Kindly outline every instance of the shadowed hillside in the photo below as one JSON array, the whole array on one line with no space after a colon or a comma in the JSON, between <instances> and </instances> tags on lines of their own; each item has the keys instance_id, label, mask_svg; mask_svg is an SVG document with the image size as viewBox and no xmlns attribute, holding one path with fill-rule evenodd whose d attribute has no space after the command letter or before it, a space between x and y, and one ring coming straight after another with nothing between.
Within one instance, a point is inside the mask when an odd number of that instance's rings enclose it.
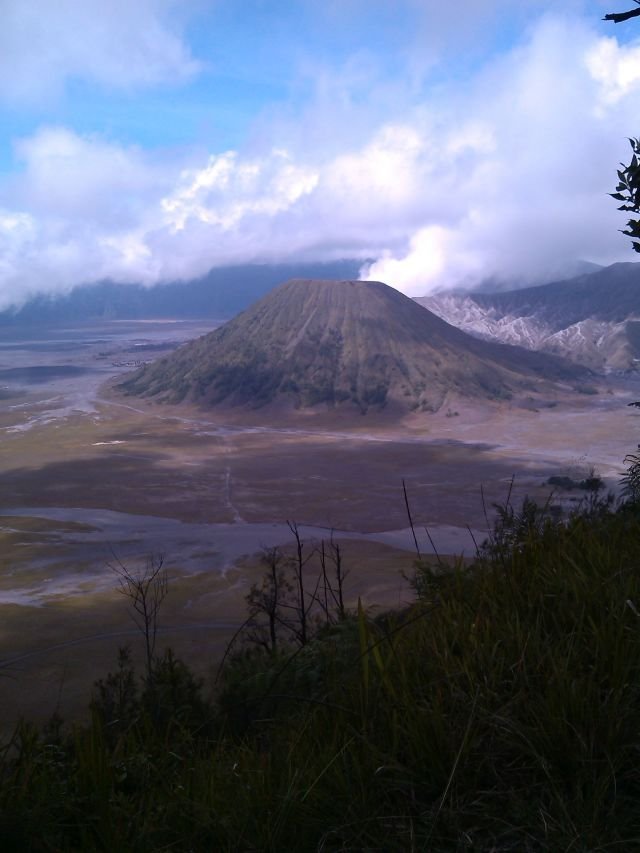
<instances>
[{"instance_id":1,"label":"shadowed hillside","mask_svg":"<svg viewBox=\"0 0 640 853\"><path fill-rule=\"evenodd\" d=\"M226 325L133 374L121 387L126 393L157 397L172 404L185 400L202 404L258 407L277 402L297 408L349 406L365 413L368 409L438 410L448 391L467 398L506 399L519 390L535 390L538 380L572 380L585 373L549 356L475 339L451 326L401 293L380 282L291 280L275 290Z\"/></svg>"},{"instance_id":2,"label":"shadowed hillside","mask_svg":"<svg viewBox=\"0 0 640 853\"><path fill-rule=\"evenodd\" d=\"M363 261L342 260L329 262L266 265L262 263L213 268L207 275L197 279L156 285L152 287L131 283L125 284L108 281L78 286L66 294L47 294L34 296L21 306L0 311L0 327L15 325L57 325L84 321L161 318L209 318L213 319L230 318L253 303L289 277L348 277L356 274Z\"/></svg>"}]
</instances>

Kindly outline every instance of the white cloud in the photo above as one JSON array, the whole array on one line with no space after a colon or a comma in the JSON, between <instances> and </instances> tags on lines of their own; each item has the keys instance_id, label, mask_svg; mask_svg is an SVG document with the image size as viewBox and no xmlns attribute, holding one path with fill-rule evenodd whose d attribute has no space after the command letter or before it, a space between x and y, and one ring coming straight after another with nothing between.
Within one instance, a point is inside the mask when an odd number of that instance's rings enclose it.
<instances>
[{"instance_id":1,"label":"white cloud","mask_svg":"<svg viewBox=\"0 0 640 853\"><path fill-rule=\"evenodd\" d=\"M181 176L181 186L160 202L166 216L166 221L173 231L183 231L191 219L227 230L238 224L249 214L272 216L292 206L303 196L313 191L319 181L316 171L290 163L290 155L284 150L275 150L259 160L242 160L234 150L212 157L204 168L184 171Z\"/></svg>"},{"instance_id":2,"label":"white cloud","mask_svg":"<svg viewBox=\"0 0 640 853\"><path fill-rule=\"evenodd\" d=\"M627 85L612 98L601 99L603 76L595 72L591 57L602 54L602 46L611 40L598 38L582 26L556 19L546 19L537 25L528 43L483 72L453 107L477 128L478 145L464 162L444 159L439 163L440 187L434 191L444 210L435 216L424 204L425 220L404 250L387 253L366 272L415 294L437 287L462 286L490 277L523 284L554 276L578 257L606 263L624 257L630 259L627 245L616 230L624 223L607 194L613 189L617 161L626 155L624 136L636 132L634 122L640 107L639 86ZM441 139L454 122L453 111L443 121L438 133L440 151L448 150ZM635 56L636 46L620 49L624 57ZM611 79L617 80L620 73L610 68ZM610 67L602 61L600 70ZM598 98L599 109L592 108Z\"/></svg>"},{"instance_id":3,"label":"white cloud","mask_svg":"<svg viewBox=\"0 0 640 853\"><path fill-rule=\"evenodd\" d=\"M460 281L478 272L476 259L466 255L456 232L440 225L430 225L419 230L412 236L408 250L403 256L394 257L392 253L387 251L375 263L365 265L361 271L361 276L366 279L393 283L393 286L410 295L421 296L434 284L440 283L444 274L451 275L454 269Z\"/></svg>"},{"instance_id":4,"label":"white cloud","mask_svg":"<svg viewBox=\"0 0 640 853\"><path fill-rule=\"evenodd\" d=\"M586 64L592 76L600 85L599 97L606 103L616 103L626 96L631 90L640 88L640 45L619 45L615 38L603 38L598 41L585 57Z\"/></svg>"},{"instance_id":5,"label":"white cloud","mask_svg":"<svg viewBox=\"0 0 640 853\"><path fill-rule=\"evenodd\" d=\"M179 164L168 170L165 164L155 163L135 147L126 147L91 136L82 137L64 128L41 128L33 137L16 142L16 155L22 171L5 182L2 194L6 206L0 212L0 308L19 303L37 292L61 293L79 283L111 277L125 281L157 281L161 263L151 257L145 242L147 230L153 226L160 197L173 185L179 172Z\"/></svg>"},{"instance_id":6,"label":"white cloud","mask_svg":"<svg viewBox=\"0 0 640 853\"><path fill-rule=\"evenodd\" d=\"M370 210L382 204L387 209L401 209L411 202L415 191L415 181L424 167L423 157L426 141L415 128L407 125L387 125L382 128L370 143L361 150L337 157L328 167L325 175L326 189L333 198L342 197L346 202L350 199L360 200L363 195L367 196Z\"/></svg>"},{"instance_id":7,"label":"white cloud","mask_svg":"<svg viewBox=\"0 0 640 853\"><path fill-rule=\"evenodd\" d=\"M13 102L40 101L57 94L70 80L83 79L109 88L124 89L182 81L197 73L199 67L181 36L173 14L180 5L174 0L57 0L50 2L39 0L2 0L0 31L0 97Z\"/></svg>"},{"instance_id":8,"label":"white cloud","mask_svg":"<svg viewBox=\"0 0 640 853\"><path fill-rule=\"evenodd\" d=\"M147 192L161 181L163 173L158 167L154 168L144 154L134 146L125 147L96 136L80 136L63 127L45 127L37 131L32 137L15 142L16 159L22 168L19 178L13 182L15 195L21 205L37 211L40 217L53 217L73 224L76 219L106 224L115 220L122 226L135 224L148 202ZM171 174L165 174L165 181L171 182Z\"/></svg>"},{"instance_id":9,"label":"white cloud","mask_svg":"<svg viewBox=\"0 0 640 853\"><path fill-rule=\"evenodd\" d=\"M481 69L463 85L442 83L430 91L403 93L396 87L398 109L392 109L389 91L362 98L362 79L357 80L359 97L338 102L333 115L326 92L301 115L297 133L286 143L291 124L273 116L269 134L258 134L250 150L153 154L96 136L83 136L61 127L45 128L15 144L22 171L0 185L3 207L0 217L0 307L38 290L60 291L82 282L104 278L150 283L203 274L214 265L347 256L377 260L367 273L415 295L436 287L465 285L491 276L526 283L556 274L559 267L581 258L604 263L632 257L626 240L618 232L625 221L607 194L614 188L616 163L627 155L626 136L639 133L640 87L636 81L637 43L621 47L572 19L545 18L532 27L528 41Z\"/></svg>"}]
</instances>

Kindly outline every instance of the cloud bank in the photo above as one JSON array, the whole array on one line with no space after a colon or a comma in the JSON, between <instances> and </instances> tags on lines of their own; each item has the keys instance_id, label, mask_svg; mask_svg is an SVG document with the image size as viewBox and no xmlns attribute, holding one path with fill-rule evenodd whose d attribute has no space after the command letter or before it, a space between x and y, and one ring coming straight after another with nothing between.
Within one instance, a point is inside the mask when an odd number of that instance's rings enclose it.
<instances>
[{"instance_id":1,"label":"cloud bank","mask_svg":"<svg viewBox=\"0 0 640 853\"><path fill-rule=\"evenodd\" d=\"M63 126L46 126L14 143L18 170L0 179L0 309L40 292L61 293L80 283L105 279L150 284L202 275L216 264L346 258L376 259L363 268L363 276L379 279L415 296L436 288L474 285L488 278L523 283L544 280L578 258L604 263L634 258L619 231L625 220L607 194L614 188L617 163L628 155L626 137L639 133L634 121L640 113L640 41L623 45L572 19L546 15L531 26L525 39L498 58L482 63L462 83L442 77L436 84L381 83L377 74L327 75L297 118L295 133L286 110L266 112L257 120L255 137L243 149L153 152ZM195 73L197 65L180 39L165 27L158 11L168 4L146 2L134 5L153 24L130 77L142 84L152 78ZM67 49L63 66L54 49L41 60L62 75L76 73L84 61L81 49ZM122 86L120 59L105 49L91 72ZM7 97L32 84L33 69L18 69L4 84ZM9 2L9 9L32 9L34 4ZM80 4L60 3L63 16Z\"/></svg>"}]
</instances>

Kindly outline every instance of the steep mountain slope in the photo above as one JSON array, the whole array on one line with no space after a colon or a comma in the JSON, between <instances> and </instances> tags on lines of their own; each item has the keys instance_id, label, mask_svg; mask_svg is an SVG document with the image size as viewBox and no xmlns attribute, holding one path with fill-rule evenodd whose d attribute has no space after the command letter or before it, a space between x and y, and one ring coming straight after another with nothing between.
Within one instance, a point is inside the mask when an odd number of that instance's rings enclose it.
<instances>
[{"instance_id":1,"label":"steep mountain slope","mask_svg":"<svg viewBox=\"0 0 640 853\"><path fill-rule=\"evenodd\" d=\"M606 370L634 370L640 353L640 264L620 263L570 280L517 290L497 293L443 293L417 299L419 303L455 326L478 336L558 354L595 369Z\"/></svg>"},{"instance_id":2,"label":"steep mountain slope","mask_svg":"<svg viewBox=\"0 0 640 853\"><path fill-rule=\"evenodd\" d=\"M135 373L120 386L126 393L153 396L169 402L187 401L213 405L221 403L254 407L275 403L302 409L319 405L349 407L364 412L372 408L437 410L448 392L467 397L503 400L519 390L533 391L542 380L575 380L585 372L560 360L538 353L479 340L454 328L397 291L379 282L294 280L284 284L224 326Z\"/></svg>"}]
</instances>

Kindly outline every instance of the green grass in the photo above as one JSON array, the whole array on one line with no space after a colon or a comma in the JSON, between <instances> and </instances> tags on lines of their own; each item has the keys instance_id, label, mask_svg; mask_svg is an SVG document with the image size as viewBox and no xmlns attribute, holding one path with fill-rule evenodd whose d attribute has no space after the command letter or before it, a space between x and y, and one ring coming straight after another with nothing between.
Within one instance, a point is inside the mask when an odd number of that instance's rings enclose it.
<instances>
[{"instance_id":1,"label":"green grass","mask_svg":"<svg viewBox=\"0 0 640 853\"><path fill-rule=\"evenodd\" d=\"M163 850L278 851L583 851L640 849L640 515L629 506L615 513L598 506L560 526L541 519L496 542L470 565L444 569L437 561L416 568L417 603L403 611L373 618L361 607L346 619L320 629L312 642L301 648L284 647L275 655L246 647L229 659L215 691L197 682L185 666L170 656L157 661L153 682L135 678L136 696L129 695L126 666L111 677L111 705L97 693L91 723L68 730L51 725L45 733L23 724L3 752L0 782L0 833L6 850L156 851Z\"/></svg>"}]
</instances>

